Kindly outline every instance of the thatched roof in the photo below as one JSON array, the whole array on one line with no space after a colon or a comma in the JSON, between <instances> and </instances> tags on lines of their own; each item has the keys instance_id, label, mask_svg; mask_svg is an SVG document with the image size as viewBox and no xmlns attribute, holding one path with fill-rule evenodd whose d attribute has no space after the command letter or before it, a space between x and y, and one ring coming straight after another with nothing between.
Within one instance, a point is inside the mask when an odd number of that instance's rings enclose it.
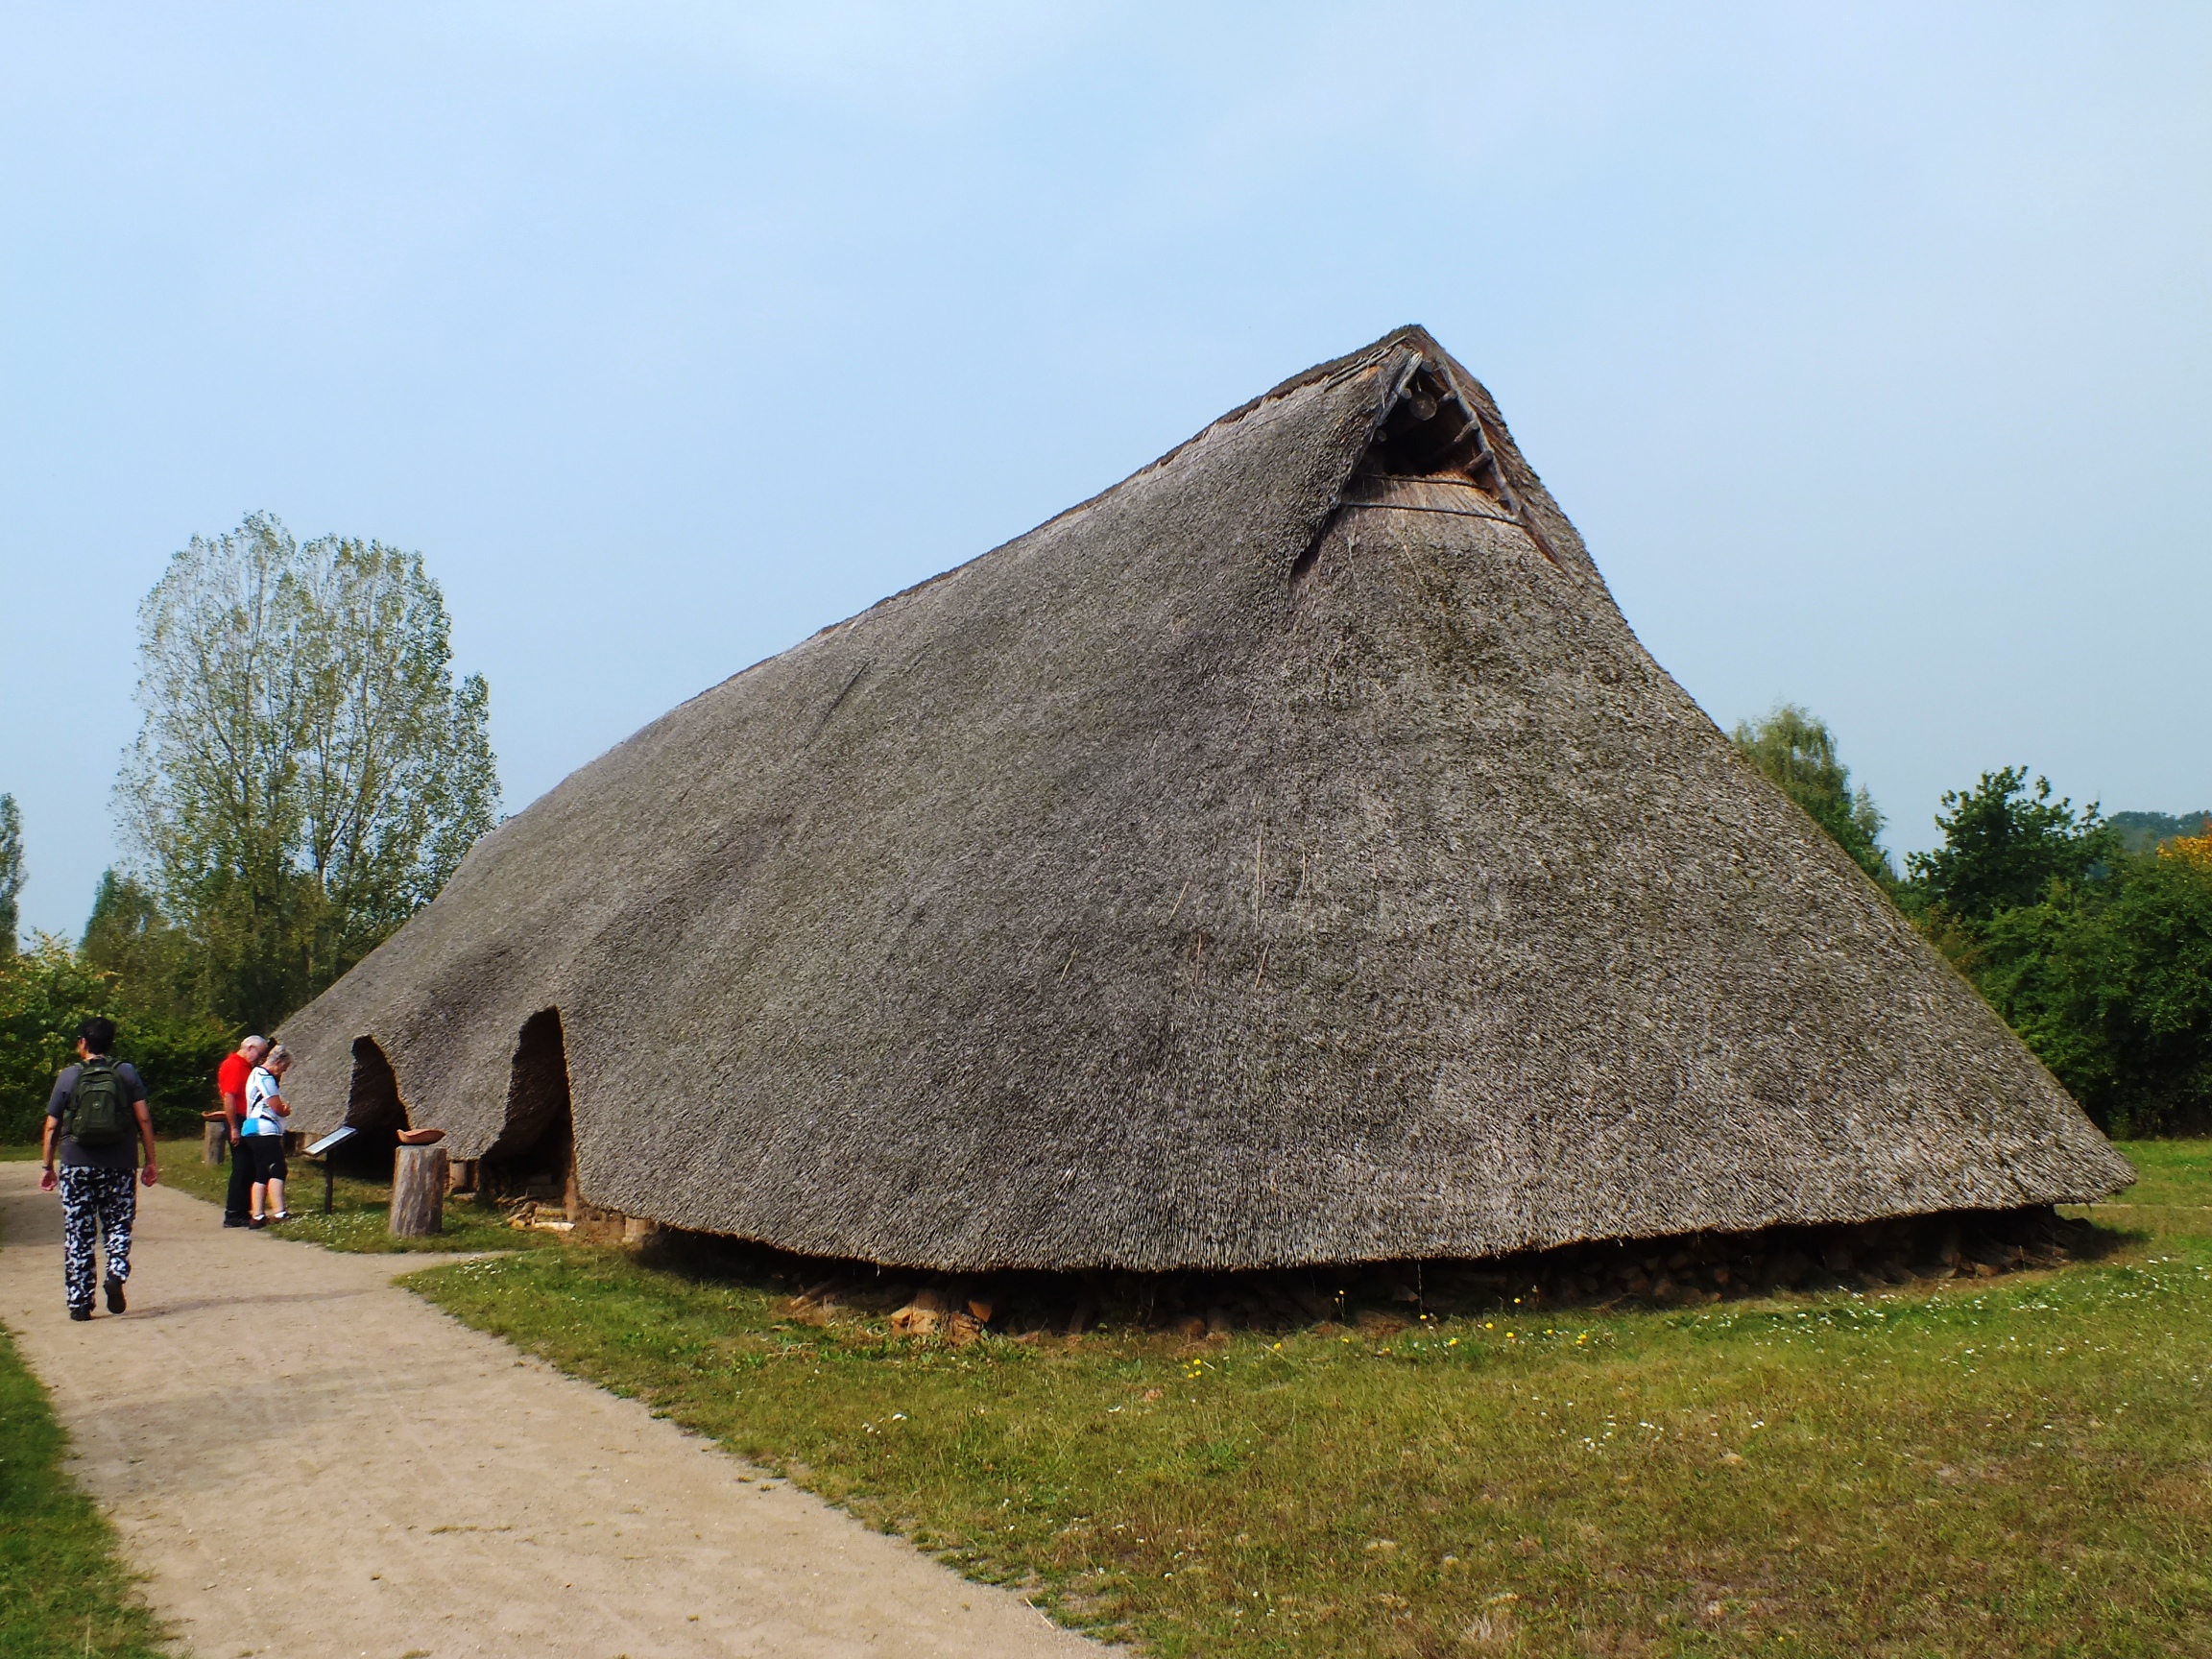
<instances>
[{"instance_id":1,"label":"thatched roof","mask_svg":"<svg viewBox=\"0 0 2212 1659\"><path fill-rule=\"evenodd\" d=\"M467 1157L532 1134L568 1073L583 1194L600 1207L807 1252L919 1266L1230 1266L1490 1254L1569 1241L2101 1198L2132 1175L2057 1084L1831 841L1762 779L1641 646L1481 387L1418 328L1287 380L1097 498L702 693L584 768L481 842L437 902L285 1029L309 1126L404 1108Z\"/></svg>"}]
</instances>

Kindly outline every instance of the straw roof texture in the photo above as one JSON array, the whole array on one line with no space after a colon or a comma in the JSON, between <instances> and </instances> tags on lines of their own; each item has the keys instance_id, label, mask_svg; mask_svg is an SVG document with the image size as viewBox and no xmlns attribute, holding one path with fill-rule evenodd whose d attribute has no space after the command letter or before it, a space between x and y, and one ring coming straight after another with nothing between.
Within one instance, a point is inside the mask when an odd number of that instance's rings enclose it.
<instances>
[{"instance_id":1,"label":"straw roof texture","mask_svg":"<svg viewBox=\"0 0 2212 1659\"><path fill-rule=\"evenodd\" d=\"M546 1113L565 1060L583 1194L600 1207L804 1252L923 1267L1235 1267L1503 1253L1575 1241L2102 1198L2132 1174L2050 1075L1815 825L1764 781L1636 640L1575 532L1514 446L1487 393L1418 328L1285 382L1093 501L732 678L640 731L483 839L436 902L285 1028L309 1127L403 1109L472 1157Z\"/></svg>"}]
</instances>

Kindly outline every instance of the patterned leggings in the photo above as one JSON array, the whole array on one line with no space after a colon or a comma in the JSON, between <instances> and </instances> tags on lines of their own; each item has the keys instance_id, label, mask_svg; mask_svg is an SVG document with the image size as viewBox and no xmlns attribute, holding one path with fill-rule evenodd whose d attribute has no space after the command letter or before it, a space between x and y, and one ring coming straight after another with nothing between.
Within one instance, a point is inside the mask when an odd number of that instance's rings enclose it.
<instances>
[{"instance_id":1,"label":"patterned leggings","mask_svg":"<svg viewBox=\"0 0 2212 1659\"><path fill-rule=\"evenodd\" d=\"M134 1171L64 1166L58 1173L63 1210L65 1297L70 1310L91 1310L96 1287L94 1248L96 1239L105 1246L108 1278L128 1280L136 1198Z\"/></svg>"}]
</instances>

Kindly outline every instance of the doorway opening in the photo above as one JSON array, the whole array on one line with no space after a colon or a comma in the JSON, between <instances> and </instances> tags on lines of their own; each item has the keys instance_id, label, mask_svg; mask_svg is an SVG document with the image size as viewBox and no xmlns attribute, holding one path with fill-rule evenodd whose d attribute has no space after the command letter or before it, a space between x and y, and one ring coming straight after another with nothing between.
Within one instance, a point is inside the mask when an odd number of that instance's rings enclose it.
<instances>
[{"instance_id":1,"label":"doorway opening","mask_svg":"<svg viewBox=\"0 0 2212 1659\"><path fill-rule=\"evenodd\" d=\"M530 1016L521 1027L512 1067L506 1113L499 1135L477 1163L477 1190L483 1199L506 1203L533 1202L541 1208L559 1208L569 1221L577 1220L582 1205L576 1180L573 1121L562 1020L556 1007Z\"/></svg>"},{"instance_id":2,"label":"doorway opening","mask_svg":"<svg viewBox=\"0 0 2212 1659\"><path fill-rule=\"evenodd\" d=\"M352 1043L352 1069L345 1124L357 1132L328 1153L331 1169L339 1174L386 1184L392 1179L399 1132L410 1125L390 1061L373 1037L360 1036Z\"/></svg>"}]
</instances>

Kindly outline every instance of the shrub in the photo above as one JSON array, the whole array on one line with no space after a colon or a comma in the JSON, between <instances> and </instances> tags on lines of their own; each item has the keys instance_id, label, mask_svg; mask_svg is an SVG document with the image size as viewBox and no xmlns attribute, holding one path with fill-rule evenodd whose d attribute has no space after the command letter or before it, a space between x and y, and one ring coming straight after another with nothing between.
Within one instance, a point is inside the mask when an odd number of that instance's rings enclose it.
<instances>
[{"instance_id":1,"label":"shrub","mask_svg":"<svg viewBox=\"0 0 2212 1659\"><path fill-rule=\"evenodd\" d=\"M55 1076L73 1060L77 1027L87 1015L105 1014L118 1022L117 1057L132 1061L147 1083L150 1106L157 1133L188 1133L213 1100L212 1074L234 1036L207 1018L134 1010L117 975L94 968L60 939L38 934L26 951L0 958L0 1141L36 1141Z\"/></svg>"},{"instance_id":2,"label":"shrub","mask_svg":"<svg viewBox=\"0 0 2212 1659\"><path fill-rule=\"evenodd\" d=\"M2128 1136L2200 1133L2212 1128L2212 841L2171 843L2156 854L2113 858L2101 879L2077 886L2054 881L2040 902L2001 912L1981 927L1970 966L1984 994L2103 1127Z\"/></svg>"}]
</instances>

